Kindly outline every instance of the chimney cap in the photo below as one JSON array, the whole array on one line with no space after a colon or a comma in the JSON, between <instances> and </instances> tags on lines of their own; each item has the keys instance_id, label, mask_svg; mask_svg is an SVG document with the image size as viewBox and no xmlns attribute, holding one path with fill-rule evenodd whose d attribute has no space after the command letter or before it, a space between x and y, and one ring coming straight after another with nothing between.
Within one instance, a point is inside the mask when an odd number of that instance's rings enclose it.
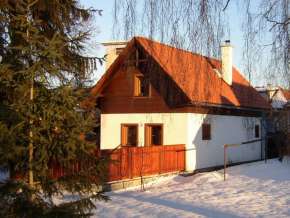
<instances>
[{"instance_id":1,"label":"chimney cap","mask_svg":"<svg viewBox=\"0 0 290 218\"><path fill-rule=\"evenodd\" d=\"M101 43L103 46L124 46L129 42L127 41L109 41Z\"/></svg>"},{"instance_id":2,"label":"chimney cap","mask_svg":"<svg viewBox=\"0 0 290 218\"><path fill-rule=\"evenodd\" d=\"M231 41L229 40L230 39L226 40L222 43L221 43L220 47L234 47L231 45Z\"/></svg>"}]
</instances>

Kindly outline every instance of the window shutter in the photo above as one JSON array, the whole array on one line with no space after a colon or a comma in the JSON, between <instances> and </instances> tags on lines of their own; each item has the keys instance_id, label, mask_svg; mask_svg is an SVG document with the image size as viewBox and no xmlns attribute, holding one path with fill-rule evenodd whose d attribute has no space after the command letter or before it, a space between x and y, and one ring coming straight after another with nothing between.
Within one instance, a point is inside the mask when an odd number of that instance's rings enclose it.
<instances>
[{"instance_id":1,"label":"window shutter","mask_svg":"<svg viewBox=\"0 0 290 218\"><path fill-rule=\"evenodd\" d=\"M140 87L141 89L140 84L140 78L138 76L134 76L134 96L139 96L140 94Z\"/></svg>"},{"instance_id":2,"label":"window shutter","mask_svg":"<svg viewBox=\"0 0 290 218\"><path fill-rule=\"evenodd\" d=\"M148 125L146 125L145 128L145 146L151 146L152 142L151 144L151 135L152 135L151 131L151 127Z\"/></svg>"},{"instance_id":3,"label":"window shutter","mask_svg":"<svg viewBox=\"0 0 290 218\"><path fill-rule=\"evenodd\" d=\"M123 125L121 127L121 145L126 145L127 143L127 127Z\"/></svg>"}]
</instances>

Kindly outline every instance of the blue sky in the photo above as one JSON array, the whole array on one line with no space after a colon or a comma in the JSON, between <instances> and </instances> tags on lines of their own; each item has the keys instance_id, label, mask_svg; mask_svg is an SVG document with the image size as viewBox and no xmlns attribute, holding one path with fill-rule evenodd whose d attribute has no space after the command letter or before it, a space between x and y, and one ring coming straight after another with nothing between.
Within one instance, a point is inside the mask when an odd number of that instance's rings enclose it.
<instances>
[{"instance_id":1,"label":"blue sky","mask_svg":"<svg viewBox=\"0 0 290 218\"><path fill-rule=\"evenodd\" d=\"M97 44L102 42L109 41L113 40L112 27L113 29L113 15L112 15L114 4L114 0L105 0L101 1L91 0L80 0L81 4L86 7L92 7L96 9L104 10L102 16L97 16L94 21L95 28L95 32L92 42ZM239 8L240 4L235 1L231 1L227 9L226 16L227 14L227 20L229 32L230 33L226 34L226 39L230 38L231 43L234 47L234 65L238 67L241 71L243 69L242 52L243 52L242 48L244 43L243 40L243 33L241 29L242 22L241 24L242 16L241 11L244 11ZM99 47L93 53L100 55L104 54L104 50Z\"/></svg>"}]
</instances>

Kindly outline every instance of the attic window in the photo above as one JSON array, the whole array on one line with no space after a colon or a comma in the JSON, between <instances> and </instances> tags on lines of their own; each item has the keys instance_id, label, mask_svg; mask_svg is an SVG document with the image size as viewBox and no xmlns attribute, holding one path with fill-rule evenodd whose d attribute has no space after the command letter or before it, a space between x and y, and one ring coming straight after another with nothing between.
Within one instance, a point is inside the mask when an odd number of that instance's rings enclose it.
<instances>
[{"instance_id":1,"label":"attic window","mask_svg":"<svg viewBox=\"0 0 290 218\"><path fill-rule=\"evenodd\" d=\"M149 95L149 83L148 79L147 79L142 75L138 75L140 74L136 75L135 74L134 83L134 96L143 97L148 97Z\"/></svg>"}]
</instances>

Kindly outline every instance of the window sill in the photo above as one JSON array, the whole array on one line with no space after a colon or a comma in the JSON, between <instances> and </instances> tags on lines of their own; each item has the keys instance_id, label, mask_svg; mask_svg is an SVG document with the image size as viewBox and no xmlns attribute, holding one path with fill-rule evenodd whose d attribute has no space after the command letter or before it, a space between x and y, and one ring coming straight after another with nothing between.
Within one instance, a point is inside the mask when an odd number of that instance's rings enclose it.
<instances>
[{"instance_id":1,"label":"window sill","mask_svg":"<svg viewBox=\"0 0 290 218\"><path fill-rule=\"evenodd\" d=\"M133 98L140 99L144 99L152 97L150 96L133 96Z\"/></svg>"}]
</instances>

